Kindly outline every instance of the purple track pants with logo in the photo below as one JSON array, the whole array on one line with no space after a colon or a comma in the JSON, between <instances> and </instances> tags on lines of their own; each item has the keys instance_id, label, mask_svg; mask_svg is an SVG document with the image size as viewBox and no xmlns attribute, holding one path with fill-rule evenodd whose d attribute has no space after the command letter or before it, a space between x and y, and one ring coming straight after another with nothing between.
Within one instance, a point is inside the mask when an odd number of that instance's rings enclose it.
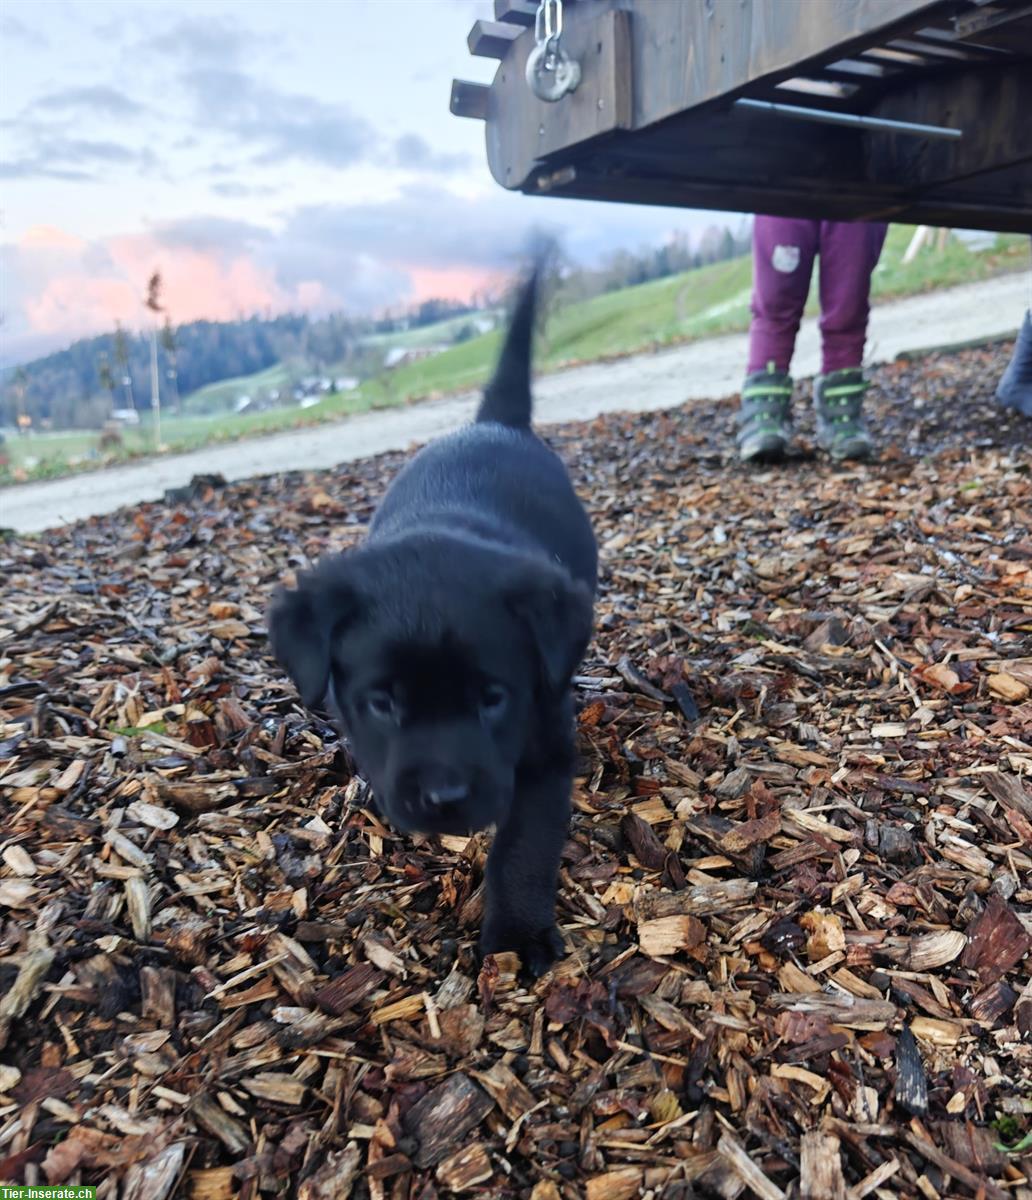
<instances>
[{"instance_id":1,"label":"purple track pants with logo","mask_svg":"<svg viewBox=\"0 0 1032 1200\"><path fill-rule=\"evenodd\" d=\"M757 215L753 235L754 283L748 373L763 370L772 360L779 371L788 372L809 289L814 259L819 256L820 327L822 343L822 373L861 366L869 313L870 281L886 236L886 224L807 220Z\"/></svg>"}]
</instances>

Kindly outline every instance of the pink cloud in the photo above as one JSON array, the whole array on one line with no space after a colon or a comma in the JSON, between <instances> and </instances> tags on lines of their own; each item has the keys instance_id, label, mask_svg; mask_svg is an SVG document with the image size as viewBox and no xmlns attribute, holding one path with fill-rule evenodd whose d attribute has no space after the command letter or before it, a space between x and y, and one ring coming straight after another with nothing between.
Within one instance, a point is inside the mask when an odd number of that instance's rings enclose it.
<instances>
[{"instance_id":1,"label":"pink cloud","mask_svg":"<svg viewBox=\"0 0 1032 1200\"><path fill-rule=\"evenodd\" d=\"M150 276L157 269L162 275L162 302L172 321L178 324L200 319L229 320L256 313L294 311L321 312L350 308L360 311L400 302L418 302L434 297L466 301L477 293L496 289L502 273L477 266L415 266L368 257L298 254L289 239L258 233L223 240L201 231L195 244L186 236L171 237L167 230L119 235L89 242L61 228L40 225L26 231L18 241L2 248L3 309L8 315L5 353L17 357L40 353L78 338L112 330L116 321L133 330L147 327L150 317L142 303Z\"/></svg>"},{"instance_id":2,"label":"pink cloud","mask_svg":"<svg viewBox=\"0 0 1032 1200\"><path fill-rule=\"evenodd\" d=\"M227 320L273 307L278 308L288 304L290 299L277 284L271 272L261 268L245 255L206 251L183 246L162 246L148 236L133 235L111 238L106 245L117 271L137 283L141 300L151 274L157 269L162 273L162 302L176 323L198 319Z\"/></svg>"},{"instance_id":3,"label":"pink cloud","mask_svg":"<svg viewBox=\"0 0 1032 1200\"><path fill-rule=\"evenodd\" d=\"M53 226L40 225L28 229L20 240L21 245L28 248L47 250L48 249L78 251L84 249L86 244L83 240L68 232Z\"/></svg>"},{"instance_id":4,"label":"pink cloud","mask_svg":"<svg viewBox=\"0 0 1032 1200\"><path fill-rule=\"evenodd\" d=\"M41 226L29 230L5 252L5 306L12 315L12 336L34 342L41 337L54 341L75 338L109 330L118 321L132 328L144 327L149 319L143 301L150 274L159 269L163 278L162 298L172 320L177 323L200 319L225 320L260 311L284 309L297 299L278 285L271 271L257 264L243 252L230 254L181 246L167 247L148 235L115 236L92 244L58 228Z\"/></svg>"},{"instance_id":5,"label":"pink cloud","mask_svg":"<svg viewBox=\"0 0 1032 1200\"><path fill-rule=\"evenodd\" d=\"M81 273L68 273L49 280L40 293L24 301L25 312L31 331L35 334L75 337L110 327L116 321L133 324L139 316L139 304L128 284L109 278L91 278Z\"/></svg>"},{"instance_id":6,"label":"pink cloud","mask_svg":"<svg viewBox=\"0 0 1032 1200\"><path fill-rule=\"evenodd\" d=\"M505 273L494 270L466 267L444 268L418 267L401 267L411 278L412 292L409 299L418 302L433 298L468 302L476 293L495 288L505 277Z\"/></svg>"}]
</instances>

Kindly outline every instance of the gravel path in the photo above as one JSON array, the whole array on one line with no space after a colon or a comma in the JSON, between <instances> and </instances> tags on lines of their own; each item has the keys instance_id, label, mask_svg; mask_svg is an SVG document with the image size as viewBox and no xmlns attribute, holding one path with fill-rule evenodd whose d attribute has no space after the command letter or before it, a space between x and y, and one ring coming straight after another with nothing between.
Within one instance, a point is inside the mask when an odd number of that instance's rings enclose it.
<instances>
[{"instance_id":1,"label":"gravel path","mask_svg":"<svg viewBox=\"0 0 1032 1200\"><path fill-rule=\"evenodd\" d=\"M52 481L15 486L0 491L0 525L28 533L160 497L166 488L185 485L194 474L221 473L228 481L292 469L326 467L423 442L452 429L470 418L477 396L469 394L402 408L360 414L337 423L262 437ZM660 353L575 368L542 378L536 387L536 412L541 424L590 418L603 412L660 410L695 400L731 394L737 390L745 367L746 339L742 334L683 345ZM873 309L867 354L871 363L889 360L901 353L1015 331L1028 301L1028 277L1018 274L887 303ZM809 375L819 369L819 339L815 320L808 320L802 327L793 368L798 377Z\"/></svg>"}]
</instances>

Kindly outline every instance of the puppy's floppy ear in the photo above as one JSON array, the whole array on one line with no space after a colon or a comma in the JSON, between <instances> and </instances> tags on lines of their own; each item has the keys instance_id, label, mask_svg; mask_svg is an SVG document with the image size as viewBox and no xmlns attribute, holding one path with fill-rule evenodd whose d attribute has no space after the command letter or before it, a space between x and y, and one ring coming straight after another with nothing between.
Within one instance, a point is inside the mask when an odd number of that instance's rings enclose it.
<instances>
[{"instance_id":1,"label":"puppy's floppy ear","mask_svg":"<svg viewBox=\"0 0 1032 1200\"><path fill-rule=\"evenodd\" d=\"M342 577L338 564L334 562L332 575L324 568L301 575L296 590L278 589L269 608L267 623L273 654L295 683L304 704L310 708L318 704L325 695L329 680L331 636L341 624L352 619L358 609L355 594Z\"/></svg>"},{"instance_id":2,"label":"puppy's floppy ear","mask_svg":"<svg viewBox=\"0 0 1032 1200\"><path fill-rule=\"evenodd\" d=\"M543 563L533 563L522 568L503 585L507 607L527 628L537 648L544 682L554 692L560 692L568 686L592 635L593 597L590 589L563 569Z\"/></svg>"}]
</instances>

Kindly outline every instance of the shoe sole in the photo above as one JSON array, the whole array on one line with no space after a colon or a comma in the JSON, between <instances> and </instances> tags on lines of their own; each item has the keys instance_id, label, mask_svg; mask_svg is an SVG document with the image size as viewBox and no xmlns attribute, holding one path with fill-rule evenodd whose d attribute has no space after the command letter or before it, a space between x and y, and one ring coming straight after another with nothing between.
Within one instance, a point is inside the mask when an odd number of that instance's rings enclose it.
<instances>
[{"instance_id":1,"label":"shoe sole","mask_svg":"<svg viewBox=\"0 0 1032 1200\"><path fill-rule=\"evenodd\" d=\"M871 459L874 455L874 447L867 442L853 446L848 445L842 448L838 448L822 445L821 447L834 462L855 461L862 461Z\"/></svg>"},{"instance_id":2,"label":"shoe sole","mask_svg":"<svg viewBox=\"0 0 1032 1200\"><path fill-rule=\"evenodd\" d=\"M757 440L750 440L747 446L739 448L739 459L744 462L774 463L783 461L787 454L789 444L787 440L777 435L769 434Z\"/></svg>"}]
</instances>

